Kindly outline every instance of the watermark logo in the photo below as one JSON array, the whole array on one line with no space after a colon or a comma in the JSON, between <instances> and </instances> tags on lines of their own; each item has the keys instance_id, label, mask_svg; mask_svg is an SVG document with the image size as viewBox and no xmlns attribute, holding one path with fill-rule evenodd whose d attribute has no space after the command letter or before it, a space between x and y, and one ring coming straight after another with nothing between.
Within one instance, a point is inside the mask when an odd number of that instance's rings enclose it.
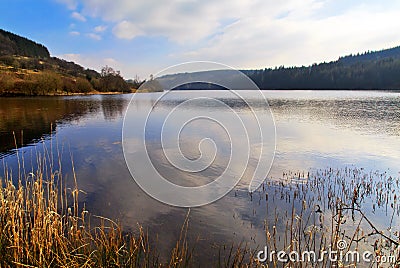
<instances>
[{"instance_id":1,"label":"watermark logo","mask_svg":"<svg viewBox=\"0 0 400 268\"><path fill-rule=\"evenodd\" d=\"M336 249L330 249L318 251L304 251L300 252L296 251L287 252L283 250L279 251L270 251L266 245L264 249L259 251L256 256L258 261L262 263L277 261L283 263L293 262L294 263L302 262L315 263L324 263L327 261L331 263L343 264L366 263L368 264L375 263L385 264L383 263L393 264L397 261L395 256L376 255L372 252L367 250L363 251L352 250L348 249L348 243L344 240L338 240L336 244Z\"/></svg>"},{"instance_id":2,"label":"watermark logo","mask_svg":"<svg viewBox=\"0 0 400 268\"><path fill-rule=\"evenodd\" d=\"M275 152L275 126L273 117L265 97L253 81L241 72L225 65L209 62L191 62L170 67L162 71L140 87L138 91L151 91L162 89L162 93L153 93L149 96L138 93L134 94L125 115L122 136L124 156L131 175L139 186L150 196L166 204L182 207L194 207L208 204L221 198L230 191L244 178L249 180L248 190L252 192L258 188L266 178L271 167ZM197 85L215 90L178 91L173 89L185 87L192 89ZM213 180L200 185L196 184L199 178L209 177ZM190 185L181 185L170 177L185 180Z\"/></svg>"}]
</instances>

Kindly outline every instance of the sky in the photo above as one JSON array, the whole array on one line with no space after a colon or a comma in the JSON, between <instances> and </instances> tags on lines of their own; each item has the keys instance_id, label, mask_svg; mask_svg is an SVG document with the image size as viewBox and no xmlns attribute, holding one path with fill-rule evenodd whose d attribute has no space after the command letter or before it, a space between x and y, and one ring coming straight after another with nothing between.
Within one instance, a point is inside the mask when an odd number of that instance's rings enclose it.
<instances>
[{"instance_id":1,"label":"sky","mask_svg":"<svg viewBox=\"0 0 400 268\"><path fill-rule=\"evenodd\" d=\"M258 69L279 66L299 66L335 60L340 56L373 50L400 46L400 1L377 0L287 0L283 1L271 0L172 0L166 1L140 0L0 0L0 28L26 37L47 46L52 55L79 63L85 67L100 70L102 66L108 65L119 71L126 78L146 78L170 66L190 61L211 61L225 64L237 69Z\"/></svg>"}]
</instances>

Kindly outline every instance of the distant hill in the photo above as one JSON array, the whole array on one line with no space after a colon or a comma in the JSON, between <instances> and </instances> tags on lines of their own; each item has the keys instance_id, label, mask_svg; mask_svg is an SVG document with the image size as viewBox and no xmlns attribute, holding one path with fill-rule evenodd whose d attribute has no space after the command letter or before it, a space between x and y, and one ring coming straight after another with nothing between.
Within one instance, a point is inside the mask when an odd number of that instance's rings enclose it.
<instances>
[{"instance_id":1,"label":"distant hill","mask_svg":"<svg viewBox=\"0 0 400 268\"><path fill-rule=\"evenodd\" d=\"M80 93L101 92L131 92L135 85L134 83L127 83L118 72L107 66L103 68L102 73L89 69L83 67L73 62L71 62L51 56L48 50L45 46L10 32L0 29L0 96L9 95L59 95Z\"/></svg>"},{"instance_id":2,"label":"distant hill","mask_svg":"<svg viewBox=\"0 0 400 268\"><path fill-rule=\"evenodd\" d=\"M47 59L45 58L50 58L50 54L47 48L44 46L28 39L17 35L7 31L0 29L0 56L9 55L17 55L29 57Z\"/></svg>"},{"instance_id":3,"label":"distant hill","mask_svg":"<svg viewBox=\"0 0 400 268\"><path fill-rule=\"evenodd\" d=\"M185 90L226 90L226 88L218 85L227 84L223 82L229 80L230 84L234 84L239 86L236 88L240 88L241 82L242 75L236 71L232 70L215 70L211 71L207 71L191 73L182 73L164 76L156 79L164 89ZM213 81L217 84L205 83L208 81ZM198 81L191 83L187 83L187 81Z\"/></svg>"},{"instance_id":4,"label":"distant hill","mask_svg":"<svg viewBox=\"0 0 400 268\"><path fill-rule=\"evenodd\" d=\"M358 89L371 90L400 90L400 47L373 52L367 52L363 54L353 55L341 57L336 61L326 63L314 64L310 66L294 67L289 67L270 68L262 70L250 70L242 71L248 76L262 89L350 89L354 90Z\"/></svg>"},{"instance_id":5,"label":"distant hill","mask_svg":"<svg viewBox=\"0 0 400 268\"><path fill-rule=\"evenodd\" d=\"M396 47L379 51L341 57L338 60L327 63L314 64L310 66L294 67L283 67L267 68L259 70L242 70L242 72L255 82L259 88L264 90L273 89L337 89L344 90L348 89L353 90L359 89L368 90L400 90L400 47ZM240 87L240 82L236 73L228 70L216 70L207 72L185 73L165 76L156 79L166 88L176 84L183 84L187 81L207 81L207 79L215 81L217 76L219 80L232 81L238 81L237 88L244 89ZM198 89L199 85L195 83L178 87L178 89ZM220 89L211 85L207 85L202 89Z\"/></svg>"},{"instance_id":6,"label":"distant hill","mask_svg":"<svg viewBox=\"0 0 400 268\"><path fill-rule=\"evenodd\" d=\"M378 51L369 51L361 54L359 53L355 55L350 55L338 58L340 59L337 61L343 64L353 64L363 62L374 61L378 61L386 59L400 59L400 46L392 48Z\"/></svg>"}]
</instances>

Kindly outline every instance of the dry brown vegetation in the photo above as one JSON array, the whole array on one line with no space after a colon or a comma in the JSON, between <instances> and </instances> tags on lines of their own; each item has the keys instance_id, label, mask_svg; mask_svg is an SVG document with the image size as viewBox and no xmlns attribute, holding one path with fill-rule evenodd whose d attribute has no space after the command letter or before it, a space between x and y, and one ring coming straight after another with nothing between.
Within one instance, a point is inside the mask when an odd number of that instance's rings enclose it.
<instances>
[{"instance_id":1,"label":"dry brown vegetation","mask_svg":"<svg viewBox=\"0 0 400 268\"><path fill-rule=\"evenodd\" d=\"M37 153L35 169L27 171L21 159L17 173L10 171L3 162L5 173L1 179L0 196L0 267L190 267L202 260L193 260L192 255L195 248L188 245L186 235L189 222L189 213L183 225L180 236L171 250L169 260L160 260L157 253L157 247L150 244L148 234L139 225L135 233L125 233L118 221L90 214L79 200L80 192L75 175L67 181L62 172L60 156L55 160L45 149L45 153ZM369 249L377 256L391 255L396 258L389 266L373 262L371 267L398 267L400 259L399 249L400 239L399 227L393 224L393 218L399 216L400 206L397 201L400 181L389 176L385 173L365 173L362 169L318 170L311 174L283 174L283 180L276 184L269 182L263 184L259 191L251 195L251 199L265 198L268 217L265 221L266 246L272 251L298 252L309 251L319 252L325 249L337 250L337 241L345 240L348 246L343 251ZM259 262L256 258L258 249L250 249L246 243L219 249L219 257L215 261L215 267L361 267L357 262L345 263L324 261L317 263L310 261L280 263L275 256L271 262ZM373 210L383 208L392 216L387 229L383 229L374 223L366 212L367 200L373 200ZM279 212L277 204L290 204L291 209Z\"/></svg>"},{"instance_id":2,"label":"dry brown vegetation","mask_svg":"<svg viewBox=\"0 0 400 268\"><path fill-rule=\"evenodd\" d=\"M50 71L39 71L35 72L27 70L23 71L13 72L9 70L0 70L0 95L26 95L30 96L41 95L54 95L78 93L87 93L95 91L92 85L87 79L80 77L74 77L62 75L58 73Z\"/></svg>"},{"instance_id":3,"label":"dry brown vegetation","mask_svg":"<svg viewBox=\"0 0 400 268\"><path fill-rule=\"evenodd\" d=\"M6 96L23 95L27 96L48 95L64 95L80 93L82 94L102 92L111 92L130 93L140 85L139 81L126 82L118 71L114 71L111 67L106 66L108 72L103 72L100 74L95 71L84 68L71 62L67 62L57 58L52 58L42 59L7 55L9 56L0 56L0 96Z\"/></svg>"},{"instance_id":4,"label":"dry brown vegetation","mask_svg":"<svg viewBox=\"0 0 400 268\"><path fill-rule=\"evenodd\" d=\"M181 239L177 241L176 246L171 252L171 259L169 263L160 263L155 251L149 245L147 235L139 225L137 234L123 232L120 225L113 220L91 215L83 207L79 207L78 196L80 192L77 187L75 175L72 189L67 187L60 169L55 170L47 157L37 156L37 169L27 173L19 173L16 182L11 171L5 173L1 180L0 197L0 267L156 267L161 266L180 267L188 265L189 257L187 245L183 239L187 224L182 229ZM96 219L96 226L90 225L91 219ZM20 167L21 171L25 168Z\"/></svg>"}]
</instances>

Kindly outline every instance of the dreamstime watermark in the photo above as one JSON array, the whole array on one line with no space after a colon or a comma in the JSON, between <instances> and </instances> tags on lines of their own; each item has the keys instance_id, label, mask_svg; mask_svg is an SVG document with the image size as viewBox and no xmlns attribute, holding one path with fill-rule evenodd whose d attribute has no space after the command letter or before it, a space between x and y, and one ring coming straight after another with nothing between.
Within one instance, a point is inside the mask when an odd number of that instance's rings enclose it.
<instances>
[{"instance_id":1,"label":"dreamstime watermark","mask_svg":"<svg viewBox=\"0 0 400 268\"><path fill-rule=\"evenodd\" d=\"M338 240L336 246L336 250L332 249L316 251L301 251L303 252L293 251L287 252L283 250L279 251L270 251L266 245L263 250L259 251L256 256L258 261L262 263L277 261L281 263L286 263L291 262L296 263L301 262L322 263L326 262L342 264L359 263L363 262L368 263L393 264L397 261L395 256L377 255L372 252L367 250L360 252L356 250L347 250L348 245L345 240Z\"/></svg>"},{"instance_id":2,"label":"dreamstime watermark","mask_svg":"<svg viewBox=\"0 0 400 268\"><path fill-rule=\"evenodd\" d=\"M253 193L266 178L271 167L275 152L275 123L266 98L253 81L241 72L225 65L211 62L191 62L170 67L162 71L140 87L139 91L162 89L162 92L150 96L151 105L148 105L149 99L145 99L141 93L134 94L128 106L123 122L122 141L125 160L129 170L136 183L150 196L166 204L182 207L194 207L208 204L221 198L230 191L244 178L249 180L248 190ZM176 98L177 94L172 89L191 84L209 87L215 86L226 90L212 91L199 90L180 94L181 98ZM212 181L205 184L196 184L199 179L208 178L208 174L215 175ZM187 186L171 181L170 177L181 179L194 185ZM191 132L185 137L186 132ZM189 154L187 148L191 150Z\"/></svg>"}]
</instances>

